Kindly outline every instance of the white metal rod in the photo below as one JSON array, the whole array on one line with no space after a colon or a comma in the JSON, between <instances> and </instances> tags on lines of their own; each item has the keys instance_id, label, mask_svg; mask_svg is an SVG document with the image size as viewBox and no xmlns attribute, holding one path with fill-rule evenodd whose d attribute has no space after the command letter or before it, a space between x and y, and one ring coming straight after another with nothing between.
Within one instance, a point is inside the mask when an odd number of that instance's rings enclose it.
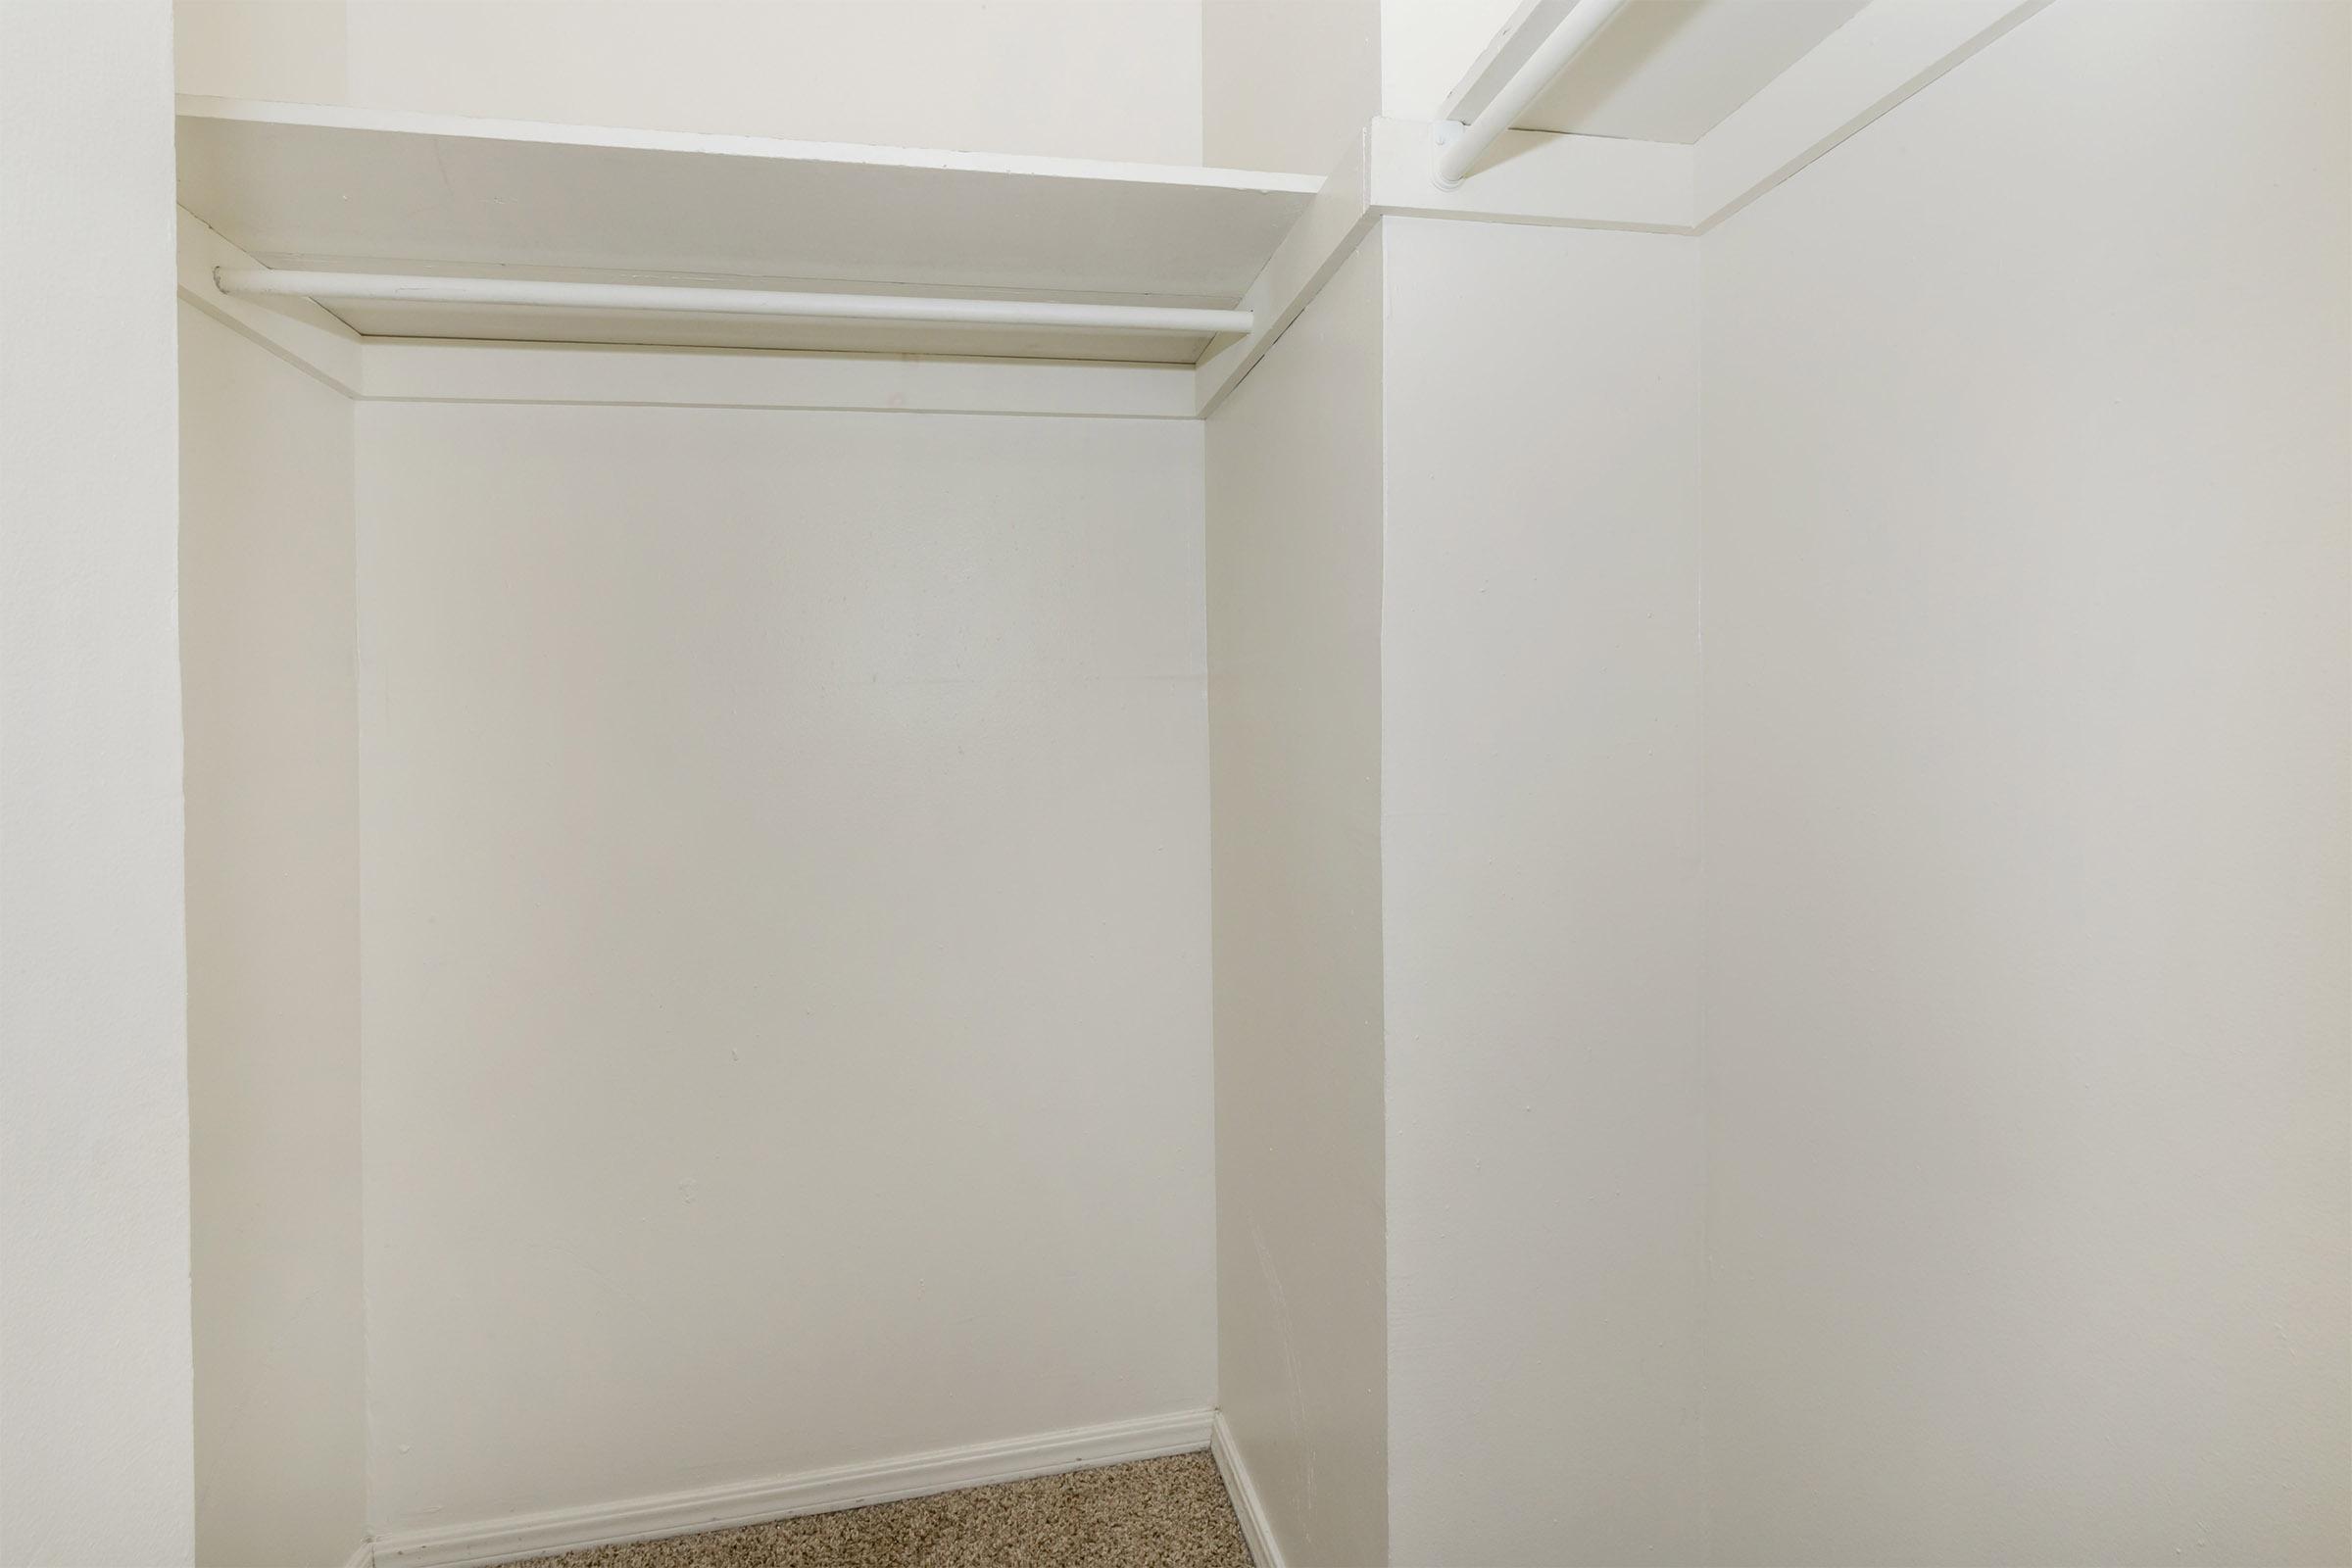
<instances>
[{"instance_id":1,"label":"white metal rod","mask_svg":"<svg viewBox=\"0 0 2352 1568\"><path fill-rule=\"evenodd\" d=\"M445 277L265 269L216 269L216 285L225 294L356 301L368 300L708 314L1199 334L1247 334L1253 315L1246 310L1139 306L1025 300L956 299L848 293L796 292L643 284L545 281L506 278Z\"/></svg>"},{"instance_id":2,"label":"white metal rod","mask_svg":"<svg viewBox=\"0 0 2352 1568\"><path fill-rule=\"evenodd\" d=\"M1630 0L1578 0L1499 93L1466 126L1456 122L1441 122L1434 180L1442 189L1455 189L1492 145L1518 119Z\"/></svg>"}]
</instances>

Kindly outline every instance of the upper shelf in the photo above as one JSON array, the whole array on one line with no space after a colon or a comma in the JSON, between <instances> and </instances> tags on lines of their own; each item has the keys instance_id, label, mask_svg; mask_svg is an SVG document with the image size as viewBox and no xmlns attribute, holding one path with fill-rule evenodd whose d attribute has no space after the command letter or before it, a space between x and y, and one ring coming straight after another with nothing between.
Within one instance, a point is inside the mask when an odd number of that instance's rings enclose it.
<instances>
[{"instance_id":1,"label":"upper shelf","mask_svg":"<svg viewBox=\"0 0 2352 1568\"><path fill-rule=\"evenodd\" d=\"M1869 0L1644 0L1622 11L1512 121L1515 128L1681 144L1692 144L1860 12ZM1522 0L1447 101L1439 118L1470 120L1494 100L1579 0Z\"/></svg>"},{"instance_id":2,"label":"upper shelf","mask_svg":"<svg viewBox=\"0 0 2352 1568\"><path fill-rule=\"evenodd\" d=\"M1228 306L1242 295L1322 182L1307 175L781 141L764 138L592 127L183 96L178 117L178 202L232 243L269 266L751 283L757 286L894 285L974 295ZM1136 341L1077 333L957 334L946 348L903 328L861 335L831 326L808 346L927 352L1042 354L1093 359L1145 357ZM579 338L583 326L490 308L456 322L463 336ZM366 318L337 307L362 332L450 336L452 317L391 304ZM687 341L793 347L772 325L692 333ZM1161 343L1149 358L1191 358L1195 349ZM624 341L663 341L642 330L623 329Z\"/></svg>"},{"instance_id":3,"label":"upper shelf","mask_svg":"<svg viewBox=\"0 0 2352 1568\"><path fill-rule=\"evenodd\" d=\"M1691 144L1861 11L1866 0L1650 0L1625 10L1515 122L1522 128Z\"/></svg>"}]
</instances>

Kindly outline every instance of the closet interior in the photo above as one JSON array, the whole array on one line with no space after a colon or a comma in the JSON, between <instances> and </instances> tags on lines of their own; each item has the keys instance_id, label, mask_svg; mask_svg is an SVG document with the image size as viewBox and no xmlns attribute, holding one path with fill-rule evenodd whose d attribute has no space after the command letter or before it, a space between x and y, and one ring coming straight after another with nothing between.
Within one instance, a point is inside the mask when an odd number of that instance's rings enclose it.
<instances>
[{"instance_id":1,"label":"closet interior","mask_svg":"<svg viewBox=\"0 0 2352 1568\"><path fill-rule=\"evenodd\" d=\"M1289 0L278 6L181 0L174 122L195 1561L468 1565L1210 1447L1259 1564L2336 1561L2352 1550L2348 728L2352 7L2255 0Z\"/></svg>"}]
</instances>

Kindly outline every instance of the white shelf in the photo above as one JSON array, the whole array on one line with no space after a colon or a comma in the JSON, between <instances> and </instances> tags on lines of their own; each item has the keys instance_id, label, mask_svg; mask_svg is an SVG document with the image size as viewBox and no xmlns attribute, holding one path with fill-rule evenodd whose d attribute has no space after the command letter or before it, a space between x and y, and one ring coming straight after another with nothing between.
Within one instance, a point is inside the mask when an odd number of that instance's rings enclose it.
<instances>
[{"instance_id":1,"label":"white shelf","mask_svg":"<svg viewBox=\"0 0 2352 1568\"><path fill-rule=\"evenodd\" d=\"M1620 13L1512 122L1515 129L1692 145L1861 12L1871 0L1645 0ZM1579 0L1522 0L1438 114L1441 120L1471 120L1496 97Z\"/></svg>"},{"instance_id":2,"label":"white shelf","mask_svg":"<svg viewBox=\"0 0 2352 1568\"><path fill-rule=\"evenodd\" d=\"M356 270L668 282L1226 307L1240 298L1322 182L1304 175L779 141L760 138L601 128L183 96L179 104L179 204L264 265ZM1207 339L1092 331L760 319L379 302L329 307L362 335L715 346L1191 363Z\"/></svg>"}]
</instances>

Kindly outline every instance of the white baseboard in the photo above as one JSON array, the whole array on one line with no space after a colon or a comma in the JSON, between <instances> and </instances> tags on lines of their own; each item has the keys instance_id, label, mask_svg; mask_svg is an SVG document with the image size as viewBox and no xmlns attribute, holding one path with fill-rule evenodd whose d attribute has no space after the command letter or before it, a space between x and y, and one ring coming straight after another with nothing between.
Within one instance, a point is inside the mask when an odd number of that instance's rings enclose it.
<instances>
[{"instance_id":1,"label":"white baseboard","mask_svg":"<svg viewBox=\"0 0 2352 1568\"><path fill-rule=\"evenodd\" d=\"M383 1536L371 1544L374 1568L470 1568L596 1545L718 1529L1200 1449L1211 1444L1211 1412L1200 1410L917 1454L867 1465L839 1467L765 1480Z\"/></svg>"},{"instance_id":2,"label":"white baseboard","mask_svg":"<svg viewBox=\"0 0 2352 1568\"><path fill-rule=\"evenodd\" d=\"M1236 1450L1229 1428L1221 1411L1213 1415L1209 1447L1224 1483L1256 1568L1287 1568L1276 1545L1252 1481Z\"/></svg>"},{"instance_id":3,"label":"white baseboard","mask_svg":"<svg viewBox=\"0 0 2352 1568\"><path fill-rule=\"evenodd\" d=\"M341 1568L373 1568L373 1543L363 1541L345 1561Z\"/></svg>"}]
</instances>

